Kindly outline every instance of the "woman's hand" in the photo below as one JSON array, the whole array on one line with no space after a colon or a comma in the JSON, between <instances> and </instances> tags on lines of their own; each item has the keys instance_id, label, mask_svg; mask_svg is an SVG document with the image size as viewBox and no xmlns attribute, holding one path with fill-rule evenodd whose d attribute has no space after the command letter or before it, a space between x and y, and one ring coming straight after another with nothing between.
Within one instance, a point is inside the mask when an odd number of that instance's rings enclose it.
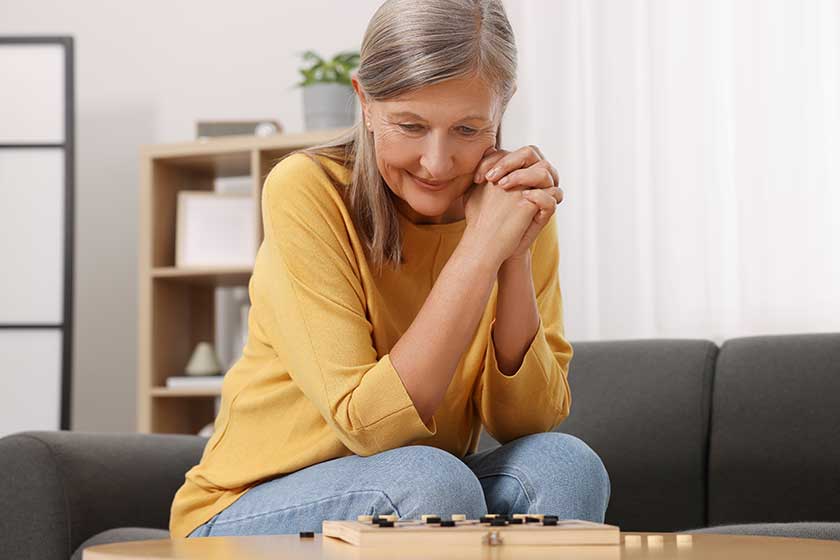
<instances>
[{"instance_id":1,"label":"woman's hand","mask_svg":"<svg viewBox=\"0 0 840 560\"><path fill-rule=\"evenodd\" d=\"M514 259L523 257L544 226L552 219L557 206L563 199L563 190L558 186L559 180L557 171L544 157L538 147L529 144L513 152L492 148L485 153L477 168L475 183L480 184L488 180L506 190L518 190L525 191L523 196L539 209L530 225L526 230L520 242L508 259Z\"/></svg>"},{"instance_id":2,"label":"woman's hand","mask_svg":"<svg viewBox=\"0 0 840 560\"><path fill-rule=\"evenodd\" d=\"M531 226L538 211L537 207L517 189L505 190L491 182L484 185L473 184L466 192L464 196L465 215L467 227L461 241L480 251L482 258L488 259L496 269L506 262L521 243L525 233Z\"/></svg>"}]
</instances>

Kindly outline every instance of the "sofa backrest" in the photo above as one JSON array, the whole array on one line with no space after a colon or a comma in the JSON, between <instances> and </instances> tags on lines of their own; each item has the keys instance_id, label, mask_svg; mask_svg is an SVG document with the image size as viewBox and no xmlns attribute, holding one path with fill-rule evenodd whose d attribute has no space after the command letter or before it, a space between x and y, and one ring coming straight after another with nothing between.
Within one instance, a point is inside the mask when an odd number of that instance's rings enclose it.
<instances>
[{"instance_id":1,"label":"sofa backrest","mask_svg":"<svg viewBox=\"0 0 840 560\"><path fill-rule=\"evenodd\" d=\"M716 367L710 438L708 525L761 522L840 521L840 333L827 334L783 335L732 339L722 344Z\"/></svg>"},{"instance_id":2,"label":"sofa backrest","mask_svg":"<svg viewBox=\"0 0 840 560\"><path fill-rule=\"evenodd\" d=\"M718 348L712 341L655 339L651 340L606 341L573 343L574 352L569 373L572 401L570 417L555 429L577 436L590 445L601 457L610 476L612 493L605 521L629 531L671 531L705 526L706 517L706 479L707 443L711 385Z\"/></svg>"}]
</instances>

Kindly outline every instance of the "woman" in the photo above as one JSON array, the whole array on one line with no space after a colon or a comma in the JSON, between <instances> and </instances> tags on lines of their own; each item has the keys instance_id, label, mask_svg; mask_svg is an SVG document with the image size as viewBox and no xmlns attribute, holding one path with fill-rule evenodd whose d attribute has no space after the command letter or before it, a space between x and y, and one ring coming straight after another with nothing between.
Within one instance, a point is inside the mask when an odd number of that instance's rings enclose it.
<instances>
[{"instance_id":1,"label":"woman","mask_svg":"<svg viewBox=\"0 0 840 560\"><path fill-rule=\"evenodd\" d=\"M564 338L554 209L562 199L555 168L532 146L509 152L499 149L498 129L515 87L515 45L511 27L499 0L389 0L373 15L362 44L360 66L352 81L363 111L362 121L346 136L331 144L291 154L275 165L265 180L261 201L265 234L249 286L252 304L248 340L241 359L227 372L214 432L198 465L190 469L173 502L170 529L173 537L294 533L320 530L322 521L375 513L418 519L421 514L547 513L602 522L610 493L608 476L598 456L578 438L550 431L568 415L571 401L567 375L573 349ZM502 446L475 454L482 425Z\"/></svg>"}]
</instances>

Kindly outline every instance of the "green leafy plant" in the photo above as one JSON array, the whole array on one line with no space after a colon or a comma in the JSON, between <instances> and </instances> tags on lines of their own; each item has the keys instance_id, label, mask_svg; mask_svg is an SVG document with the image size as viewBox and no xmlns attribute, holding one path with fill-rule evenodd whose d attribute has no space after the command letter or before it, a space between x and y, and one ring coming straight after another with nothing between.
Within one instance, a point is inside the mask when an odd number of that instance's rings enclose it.
<instances>
[{"instance_id":1,"label":"green leafy plant","mask_svg":"<svg viewBox=\"0 0 840 560\"><path fill-rule=\"evenodd\" d=\"M351 85L351 71L358 66L360 55L358 51L345 51L337 54L330 60L325 60L312 50L308 50L302 53L302 57L307 66L298 69L304 79L295 85L303 87L319 83L337 83Z\"/></svg>"}]
</instances>

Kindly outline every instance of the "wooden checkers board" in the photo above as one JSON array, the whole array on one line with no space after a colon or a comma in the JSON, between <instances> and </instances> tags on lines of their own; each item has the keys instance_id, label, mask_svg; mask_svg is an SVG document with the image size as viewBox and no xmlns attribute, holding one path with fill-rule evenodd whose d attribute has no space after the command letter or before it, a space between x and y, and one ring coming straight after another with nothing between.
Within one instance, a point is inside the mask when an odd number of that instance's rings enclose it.
<instances>
[{"instance_id":1,"label":"wooden checkers board","mask_svg":"<svg viewBox=\"0 0 840 560\"><path fill-rule=\"evenodd\" d=\"M453 526L443 526L439 523L429 523L419 520L395 520L391 526L359 521L342 521L324 520L322 526L323 536L337 538L357 546L399 545L403 546L476 545L620 545L619 527L580 520L558 520L556 525L547 526L540 523L528 523L494 526L487 522L471 519L455 521Z\"/></svg>"}]
</instances>

